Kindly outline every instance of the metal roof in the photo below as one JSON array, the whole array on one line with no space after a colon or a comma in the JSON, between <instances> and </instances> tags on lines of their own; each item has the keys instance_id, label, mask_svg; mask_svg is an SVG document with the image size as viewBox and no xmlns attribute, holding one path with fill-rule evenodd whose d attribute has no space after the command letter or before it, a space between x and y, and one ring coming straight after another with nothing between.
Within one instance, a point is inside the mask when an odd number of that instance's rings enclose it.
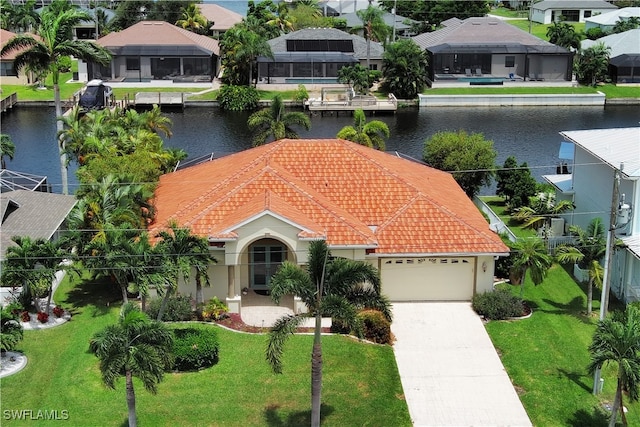
<instances>
[{"instance_id":1,"label":"metal roof","mask_svg":"<svg viewBox=\"0 0 640 427\"><path fill-rule=\"evenodd\" d=\"M640 28L626 31L622 33L613 34L594 40L583 40L581 43L581 48L585 49L593 46L600 42L604 43L606 47L610 47L610 58L613 58L623 54L640 54Z\"/></svg>"}]
</instances>

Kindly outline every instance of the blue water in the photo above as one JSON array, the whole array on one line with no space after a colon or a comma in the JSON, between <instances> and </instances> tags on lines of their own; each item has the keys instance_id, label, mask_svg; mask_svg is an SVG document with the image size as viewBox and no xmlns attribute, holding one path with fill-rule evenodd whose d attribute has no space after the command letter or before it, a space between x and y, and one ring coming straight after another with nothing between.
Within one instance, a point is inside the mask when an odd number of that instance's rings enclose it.
<instances>
[{"instance_id":1,"label":"blue water","mask_svg":"<svg viewBox=\"0 0 640 427\"><path fill-rule=\"evenodd\" d=\"M519 163L526 161L535 177L540 180L543 174L555 173L555 168L560 161L558 155L561 140L560 131L569 130L639 126L640 110L637 106L616 106L612 107L537 107L407 108L399 109L395 115L379 115L366 118L381 120L389 125L391 136L386 142L387 150L400 152L416 158L422 158L424 141L437 132L463 130L480 133L492 141L497 152L496 164L501 165L509 155L515 155ZM249 113L232 113L213 108L194 107L166 114L173 122L173 137L165 141L166 146L185 149L191 158L214 152L218 155L241 151L251 147L251 135L245 126ZM10 112L2 115L1 132L9 134L16 145L14 161L7 161L8 168L17 171L47 176L55 191L60 192L60 171L53 108L14 107ZM311 117L311 128L309 132L299 130L301 138L334 138L341 128L352 124L352 116L344 114L323 117L318 114ZM70 185L76 183L75 174L76 165L72 163L69 168Z\"/></svg>"},{"instance_id":2,"label":"blue water","mask_svg":"<svg viewBox=\"0 0 640 427\"><path fill-rule=\"evenodd\" d=\"M246 17L248 6L248 0L204 0L203 3L210 3L217 4L225 8L240 14ZM255 0L255 4L260 3L260 0Z\"/></svg>"}]
</instances>

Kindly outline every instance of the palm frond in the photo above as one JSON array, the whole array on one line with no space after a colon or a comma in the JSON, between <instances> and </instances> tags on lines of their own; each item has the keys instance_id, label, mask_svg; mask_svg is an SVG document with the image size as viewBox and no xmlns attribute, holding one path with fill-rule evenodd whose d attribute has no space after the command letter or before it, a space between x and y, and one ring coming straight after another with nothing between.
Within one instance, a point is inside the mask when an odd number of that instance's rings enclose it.
<instances>
[{"instance_id":1,"label":"palm frond","mask_svg":"<svg viewBox=\"0 0 640 427\"><path fill-rule=\"evenodd\" d=\"M268 335L268 343L265 355L267 361L270 365L274 373L278 374L282 374L282 357L286 341L296 330L304 320L310 316L309 312L304 314L294 315L286 315L277 320Z\"/></svg>"}]
</instances>

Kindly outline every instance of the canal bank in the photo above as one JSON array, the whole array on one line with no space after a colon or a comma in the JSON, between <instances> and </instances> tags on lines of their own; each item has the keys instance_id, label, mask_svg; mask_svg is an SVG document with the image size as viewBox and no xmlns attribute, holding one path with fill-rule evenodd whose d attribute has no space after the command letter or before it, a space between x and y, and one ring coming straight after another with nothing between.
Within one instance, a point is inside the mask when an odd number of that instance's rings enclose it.
<instances>
[{"instance_id":1,"label":"canal bank","mask_svg":"<svg viewBox=\"0 0 640 427\"><path fill-rule=\"evenodd\" d=\"M603 92L599 92L592 94L497 94L457 95L427 95L419 94L419 107L492 107L535 106L600 106L604 107L606 103L606 96Z\"/></svg>"}]
</instances>

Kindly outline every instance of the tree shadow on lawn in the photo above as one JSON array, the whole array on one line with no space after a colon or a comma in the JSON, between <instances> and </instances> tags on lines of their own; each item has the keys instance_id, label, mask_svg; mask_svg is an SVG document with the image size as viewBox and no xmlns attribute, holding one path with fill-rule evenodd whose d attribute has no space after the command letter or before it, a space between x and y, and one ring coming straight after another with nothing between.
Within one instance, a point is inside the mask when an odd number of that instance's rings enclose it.
<instances>
[{"instance_id":1,"label":"tree shadow on lawn","mask_svg":"<svg viewBox=\"0 0 640 427\"><path fill-rule=\"evenodd\" d=\"M561 303L545 298L542 301L546 304L557 309L542 308L538 308L539 311L551 314L566 315L572 316L586 324L593 324L593 318L586 315L586 302L584 297L580 296L576 296L569 303Z\"/></svg>"},{"instance_id":2,"label":"tree shadow on lawn","mask_svg":"<svg viewBox=\"0 0 640 427\"><path fill-rule=\"evenodd\" d=\"M78 314L77 309L83 307L89 307L89 312L93 318L108 314L111 304L121 304L120 292L116 285L105 281L87 280L83 280L67 293L65 303L73 306L75 308L70 310L72 315Z\"/></svg>"},{"instance_id":3,"label":"tree shadow on lawn","mask_svg":"<svg viewBox=\"0 0 640 427\"><path fill-rule=\"evenodd\" d=\"M568 426L577 427L602 427L607 425L608 418L604 413L600 411L593 407L591 411L581 409L574 413L572 418L566 421Z\"/></svg>"},{"instance_id":4,"label":"tree shadow on lawn","mask_svg":"<svg viewBox=\"0 0 640 427\"><path fill-rule=\"evenodd\" d=\"M592 392L592 387L583 381L583 375L580 373L575 371L571 372L560 368L558 370L559 373L569 379L582 388L586 391L590 393Z\"/></svg>"},{"instance_id":5,"label":"tree shadow on lawn","mask_svg":"<svg viewBox=\"0 0 640 427\"><path fill-rule=\"evenodd\" d=\"M283 420L281 415L278 412L280 406L276 404L271 404L264 411L264 416L267 423L270 427L289 427L308 426L311 422L311 410L290 412ZM325 418L335 411L332 406L321 404L321 425Z\"/></svg>"}]
</instances>

